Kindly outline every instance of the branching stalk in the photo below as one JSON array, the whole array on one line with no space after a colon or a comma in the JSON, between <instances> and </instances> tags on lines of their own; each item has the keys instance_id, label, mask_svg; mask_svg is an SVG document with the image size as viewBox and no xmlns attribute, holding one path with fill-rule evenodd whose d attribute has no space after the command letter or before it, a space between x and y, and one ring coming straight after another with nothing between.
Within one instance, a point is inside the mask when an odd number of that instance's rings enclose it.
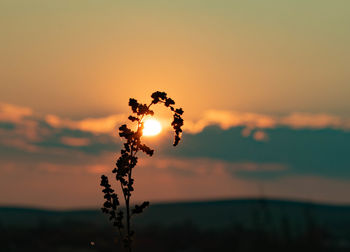
<instances>
[{"instance_id":1,"label":"branching stalk","mask_svg":"<svg viewBox=\"0 0 350 252\"><path fill-rule=\"evenodd\" d=\"M153 117L154 113L151 109L150 111L151 106L161 102L173 112L173 121L171 124L175 132L175 136L173 145L177 146L181 138L183 122L182 116L183 112L182 108L176 109L172 106L176 103L170 98L168 98L166 93L157 91L151 95L152 101L149 105L139 103L134 99L129 99L129 105L134 113L127 118L133 122L137 122L137 130L133 131L125 124L119 127L119 135L125 139L124 147L121 151L121 155L116 162L116 168L114 168L112 172L116 174L116 180L120 182L126 208L126 218L124 221L124 212L118 208L120 208L120 203L117 195L109 184L107 176L103 175L101 177L101 186L105 189L101 190L104 194L105 201L102 208L101 208L103 212L109 215L109 218L118 229L120 237L123 239L125 248L128 252L132 252L132 237L134 232L131 228L131 218L133 215L142 213L145 208L149 206L149 202L145 201L140 205L135 205L133 209L130 208L130 204L131 194L134 190L133 186L134 180L132 177L132 171L135 167L138 160L136 155L139 150L152 157L154 151L146 145L141 143L142 132L144 125L143 118L148 115ZM126 223L126 233L124 237L123 235L124 223Z\"/></svg>"}]
</instances>

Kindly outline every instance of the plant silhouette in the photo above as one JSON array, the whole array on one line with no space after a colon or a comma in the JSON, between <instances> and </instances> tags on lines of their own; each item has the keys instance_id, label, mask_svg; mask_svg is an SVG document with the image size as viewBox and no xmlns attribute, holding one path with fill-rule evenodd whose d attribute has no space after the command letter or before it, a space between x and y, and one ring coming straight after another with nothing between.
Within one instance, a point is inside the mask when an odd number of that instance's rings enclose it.
<instances>
[{"instance_id":1,"label":"plant silhouette","mask_svg":"<svg viewBox=\"0 0 350 252\"><path fill-rule=\"evenodd\" d=\"M183 122L182 115L184 111L180 108L176 108L172 105L176 104L173 99L167 97L167 93L156 91L151 96L152 100L149 105L140 103L136 100L132 98L129 99L129 105L133 113L128 118L132 123L137 123L137 127L136 131L131 130L126 124L119 126L119 136L125 139L121 154L116 163L116 167L112 171L116 176L116 180L120 182L122 194L125 202L125 213L120 207L119 197L109 183L107 176L101 175L101 185L103 188L104 197L105 201L102 208L102 212L108 214L109 218L118 229L120 236L123 240L126 250L130 252L132 248L132 237L134 232L131 228L131 219L133 215L142 213L145 208L149 206L149 202L145 201L140 205L135 205L133 209L130 208L130 203L131 195L134 190L133 186L134 182L132 175L132 171L135 167L138 160L137 155L140 150L151 157L155 151L141 142L141 138L143 134L144 120L145 116L153 116L154 112L150 108L158 103L162 103L172 111L173 115L173 120L171 124L175 133L173 146L177 146L181 138Z\"/></svg>"}]
</instances>

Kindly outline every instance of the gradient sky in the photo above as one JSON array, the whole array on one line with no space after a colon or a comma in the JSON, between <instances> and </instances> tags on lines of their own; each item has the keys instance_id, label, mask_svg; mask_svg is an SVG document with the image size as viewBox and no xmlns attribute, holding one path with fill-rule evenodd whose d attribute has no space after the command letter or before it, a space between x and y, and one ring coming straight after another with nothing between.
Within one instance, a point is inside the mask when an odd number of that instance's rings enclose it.
<instances>
[{"instance_id":1,"label":"gradient sky","mask_svg":"<svg viewBox=\"0 0 350 252\"><path fill-rule=\"evenodd\" d=\"M1 0L0 8L0 204L33 205L51 207L78 207L96 206L103 200L98 185L99 175L112 169L120 143L115 131L118 125L125 122L129 96L147 102L152 91L165 90L185 111L185 131L183 143L176 150L170 148L171 142L167 133L149 141L157 147L159 154L150 160L143 159L135 176L139 176L135 196L137 200L148 199L158 201L204 199L258 196L284 197L349 204L350 157L350 70L350 2L346 0L260 1L188 0L172 1L146 0L141 1L83 0L65 1ZM168 114L160 109L161 119Z\"/></svg>"}]
</instances>

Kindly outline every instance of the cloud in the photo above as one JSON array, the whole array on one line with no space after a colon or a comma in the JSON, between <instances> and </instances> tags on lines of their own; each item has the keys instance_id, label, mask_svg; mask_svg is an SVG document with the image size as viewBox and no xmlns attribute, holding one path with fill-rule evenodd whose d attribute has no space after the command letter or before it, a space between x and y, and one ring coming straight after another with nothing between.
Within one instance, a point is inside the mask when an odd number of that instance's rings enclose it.
<instances>
[{"instance_id":1,"label":"cloud","mask_svg":"<svg viewBox=\"0 0 350 252\"><path fill-rule=\"evenodd\" d=\"M55 128L61 128L76 129L89 132L100 134L104 133L111 134L120 124L124 124L127 118L126 114L115 114L117 115L112 115L104 117L96 118L87 118L82 120L78 120L62 119L60 117L53 115L47 115L44 120L51 126Z\"/></svg>"},{"instance_id":2,"label":"cloud","mask_svg":"<svg viewBox=\"0 0 350 252\"><path fill-rule=\"evenodd\" d=\"M283 116L275 116L266 114L252 113L223 110L207 110L200 120L194 121L186 119L184 127L184 131L189 133L196 134L202 131L207 127L213 125L217 125L225 130L234 127L243 127L242 136L249 136L255 128L263 131L255 132L254 139L259 141L268 139L268 135L264 129L268 129L280 127L288 127L298 129L322 129L329 128L346 130L350 130L350 118L343 118L339 116L321 113L322 114L302 113L293 113ZM66 129L77 130L99 134L112 134L116 135L117 127L122 124L127 123L127 115L124 113L95 118L86 118L79 120L74 120L50 114L43 117L36 116L30 108L17 106L9 104L0 103L0 122L5 122L19 124L33 124L37 121L42 121L54 128L59 129ZM165 129L171 129L170 124L168 119L160 118ZM25 130L29 131L29 125ZM32 130L32 136L35 130Z\"/></svg>"},{"instance_id":3,"label":"cloud","mask_svg":"<svg viewBox=\"0 0 350 252\"><path fill-rule=\"evenodd\" d=\"M69 137L63 137L62 136L61 141L63 144L75 147L87 146L90 145L91 142L89 138L85 138Z\"/></svg>"},{"instance_id":4,"label":"cloud","mask_svg":"<svg viewBox=\"0 0 350 252\"><path fill-rule=\"evenodd\" d=\"M270 197L300 199L324 202L343 203L350 203L347 193L350 189L350 184L346 181L316 176L297 175L262 181L249 180L231 173L228 166L235 170L276 169L282 168L277 164L262 166L256 163L231 163L218 160L198 159L177 159L169 157L150 158L146 157L134 170L135 190L133 197L134 202L149 200L153 202L161 201L192 200L204 200L222 198L247 197ZM113 166L113 155L108 154L97 157L92 157L88 155L77 156L81 161L81 166L73 163L57 162L41 162L37 163L27 162L25 167L22 163L12 162L0 166L1 181L0 186L0 194L1 204L16 204L49 207L97 207L102 204L103 199L99 180L101 174L107 174L112 184L120 193L118 184L116 184L110 171ZM184 169L195 170L191 177L178 169ZM25 173L25 177L18 175Z\"/></svg>"},{"instance_id":5,"label":"cloud","mask_svg":"<svg viewBox=\"0 0 350 252\"><path fill-rule=\"evenodd\" d=\"M30 153L39 153L47 155L48 152L71 151L72 149L79 150L83 152L94 153L98 153L118 147L116 139L110 136L115 128L115 124L121 121L122 115L117 115L98 118L86 118L82 120L72 120L60 119L59 117L50 115L43 117L33 112L31 109L2 103L0 106L0 149L5 153L14 153L17 151L23 155L23 151Z\"/></svg>"},{"instance_id":6,"label":"cloud","mask_svg":"<svg viewBox=\"0 0 350 252\"><path fill-rule=\"evenodd\" d=\"M185 122L185 127L184 127L187 132L196 133L200 132L206 127L212 125L219 125L223 129L228 129L232 127L243 126L247 128L271 128L275 127L278 121L276 117L261 114L253 113L245 113L234 111L213 110L209 110L204 114L203 118L196 122Z\"/></svg>"},{"instance_id":7,"label":"cloud","mask_svg":"<svg viewBox=\"0 0 350 252\"><path fill-rule=\"evenodd\" d=\"M75 155L75 153L65 153L82 161L77 164L73 162L66 162L62 160L53 162L47 161L34 161L24 163L12 161L0 166L0 173L2 178L7 177L0 185L0 189L9 187L15 183L17 185L15 193L4 190L0 190L1 203L24 204L31 204L54 207L94 206L102 202L101 188L99 184L100 174L107 174L114 187L120 187L115 183L112 172L114 155L110 153L95 157L88 155ZM256 192L255 182L242 180L231 175L229 169L239 170L266 169L257 164L233 164L225 161L205 159L182 159L162 156L153 158L145 157L140 159L140 164L134 169L135 185L135 192L133 200L137 201L146 200L159 201L225 198L249 196L253 196ZM17 176L23 173L27 176ZM64 180L64 187L61 186Z\"/></svg>"},{"instance_id":8,"label":"cloud","mask_svg":"<svg viewBox=\"0 0 350 252\"><path fill-rule=\"evenodd\" d=\"M211 175L220 174L228 172L232 174L234 173L243 171L248 172L253 172L260 171L258 172L271 171L283 171L289 168L283 164L275 163L265 163L243 162L232 162L221 160L205 158L181 158L177 157L161 156L162 157L150 158L144 158L140 159L139 166L142 167L146 167L151 166L157 169L162 170L166 169L171 170L176 173L185 175L186 176L195 176L203 174Z\"/></svg>"},{"instance_id":9,"label":"cloud","mask_svg":"<svg viewBox=\"0 0 350 252\"><path fill-rule=\"evenodd\" d=\"M26 140L17 137L7 138L2 137L4 138L0 139L0 144L5 146L10 147L17 149L22 150L29 152L34 152L38 151L39 148L36 146L27 142Z\"/></svg>"},{"instance_id":10,"label":"cloud","mask_svg":"<svg viewBox=\"0 0 350 252\"><path fill-rule=\"evenodd\" d=\"M184 200L235 197L259 196L259 185L263 183L266 196L304 198L323 201L348 202L348 197L345 192L349 191L350 167L349 155L350 143L349 120L337 116L322 114L295 113L285 116L270 116L261 114L211 110L198 122L185 121L186 128L183 139L178 148L171 147L171 134L164 134L160 140L147 139L156 150L156 156L151 158L143 156L135 170L137 196L135 200ZM116 126L126 122L126 116L122 114L96 118L87 118L79 120L65 119L53 115L41 116L26 108L1 104L0 112L0 196L2 203L41 204L45 206L92 206L101 198L98 176L103 173L110 173L115 164L115 154L119 152L121 143L116 135ZM15 184L17 188L9 193L7 189ZM61 188L64 180L65 186Z\"/></svg>"},{"instance_id":11,"label":"cloud","mask_svg":"<svg viewBox=\"0 0 350 252\"><path fill-rule=\"evenodd\" d=\"M172 167L180 172L195 173L195 169L183 169L182 158L197 159L198 163L205 162L213 164L207 161L213 159L236 164L235 169L229 169L232 173L249 178L264 178L297 174L303 174L346 178L350 177L348 154L350 139L350 132L346 130L349 125L347 119L324 114L307 114L295 113L288 116L270 116L253 113L243 113L211 110L202 119L195 123L189 120L185 121L187 129L184 133L183 141L178 148L171 148L171 134L165 134L158 142L147 139L160 155L179 158L180 161L173 161ZM63 119L53 115L42 117L34 113L29 109L7 105L2 107L2 120L0 124L0 148L2 153L1 157L6 159L8 155L36 155L38 159L62 157L68 153L80 153L99 155L104 152L117 152L121 143L119 137L115 137L116 126L126 122L126 118L123 114L96 118L87 118L80 120ZM245 169L238 171L239 164L255 164L260 166L253 172L249 172ZM278 169L262 172L268 164L272 168L272 164L278 164L289 169ZM7 115L10 111L14 111L14 116ZM74 159L73 155L67 155L68 159Z\"/></svg>"},{"instance_id":12,"label":"cloud","mask_svg":"<svg viewBox=\"0 0 350 252\"><path fill-rule=\"evenodd\" d=\"M101 162L101 164L97 163L91 164L84 164L80 165L70 164L61 164L46 162L41 162L36 165L36 170L45 172L50 173L60 173L67 174L68 176L76 174L90 173L95 174L100 174L107 173L110 171L111 167Z\"/></svg>"},{"instance_id":13,"label":"cloud","mask_svg":"<svg viewBox=\"0 0 350 252\"><path fill-rule=\"evenodd\" d=\"M280 125L284 125L287 126L294 128L309 128L316 129L329 128L350 129L350 123L349 125L350 120L345 120L339 117L333 115L323 114L300 113L292 113L291 115L284 117L283 116L280 120Z\"/></svg>"},{"instance_id":14,"label":"cloud","mask_svg":"<svg viewBox=\"0 0 350 252\"><path fill-rule=\"evenodd\" d=\"M242 126L246 130L242 132L242 135L247 136L249 135L251 129L269 129L283 126L293 128L303 129L307 128L314 129L321 129L328 128L348 130L350 129L350 119L338 116L321 113L322 114L302 113L292 113L286 116L275 116L263 114L238 112L236 111L214 110L208 110L201 119L195 122L193 121L185 121L185 131L195 134L200 132L207 127L211 125L217 125L224 129Z\"/></svg>"},{"instance_id":15,"label":"cloud","mask_svg":"<svg viewBox=\"0 0 350 252\"><path fill-rule=\"evenodd\" d=\"M33 112L30 108L17 106L15 105L3 103L0 103L0 122L3 121L8 122L12 122L17 123L15 122L20 122L23 118L31 116L33 113Z\"/></svg>"},{"instance_id":16,"label":"cloud","mask_svg":"<svg viewBox=\"0 0 350 252\"><path fill-rule=\"evenodd\" d=\"M350 140L350 132L337 129L296 129L285 127L278 127L263 130L269 137L268 141L257 141L250 137L243 137L241 134L243 127L236 127L224 130L217 126L211 126L206 128L201 132L197 134L184 134L182 144L176 149L165 146L160 150L169 155L177 157L204 158L228 161L228 162L243 163L249 162L258 163L280 163L290 168L283 172L271 172L270 174L273 179L275 175L282 176L297 174L305 174L322 176L327 177L334 177L346 179L350 178L350 162L349 158ZM266 173L253 172L255 173L238 173L247 177L252 176L258 178L261 174L266 179Z\"/></svg>"},{"instance_id":17,"label":"cloud","mask_svg":"<svg viewBox=\"0 0 350 252\"><path fill-rule=\"evenodd\" d=\"M0 103L0 145L3 145L28 151L32 152L37 150L37 147L29 143L32 141L38 140L39 136L37 130L38 123L33 117L33 112L30 108L17 106L9 104Z\"/></svg>"},{"instance_id":18,"label":"cloud","mask_svg":"<svg viewBox=\"0 0 350 252\"><path fill-rule=\"evenodd\" d=\"M268 135L264 132L265 131L259 130L255 132L253 136L253 138L257 141L267 141L268 139Z\"/></svg>"}]
</instances>

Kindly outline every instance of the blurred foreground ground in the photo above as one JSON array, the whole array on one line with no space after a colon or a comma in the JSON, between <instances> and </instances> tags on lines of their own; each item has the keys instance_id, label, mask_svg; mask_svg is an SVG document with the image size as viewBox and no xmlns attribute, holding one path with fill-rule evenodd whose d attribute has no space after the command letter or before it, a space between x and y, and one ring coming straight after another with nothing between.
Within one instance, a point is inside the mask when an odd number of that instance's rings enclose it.
<instances>
[{"instance_id":1,"label":"blurred foreground ground","mask_svg":"<svg viewBox=\"0 0 350 252\"><path fill-rule=\"evenodd\" d=\"M350 251L350 206L341 206L314 204L302 202L257 199L235 200L207 202L161 204L154 204L142 215L134 219L136 233L134 245L134 251L167 251L171 252L222 251ZM121 251L120 243L116 238L116 231L108 221L106 216L97 210L56 211L35 209L3 207L0 210L0 251L8 252L17 251Z\"/></svg>"}]
</instances>

